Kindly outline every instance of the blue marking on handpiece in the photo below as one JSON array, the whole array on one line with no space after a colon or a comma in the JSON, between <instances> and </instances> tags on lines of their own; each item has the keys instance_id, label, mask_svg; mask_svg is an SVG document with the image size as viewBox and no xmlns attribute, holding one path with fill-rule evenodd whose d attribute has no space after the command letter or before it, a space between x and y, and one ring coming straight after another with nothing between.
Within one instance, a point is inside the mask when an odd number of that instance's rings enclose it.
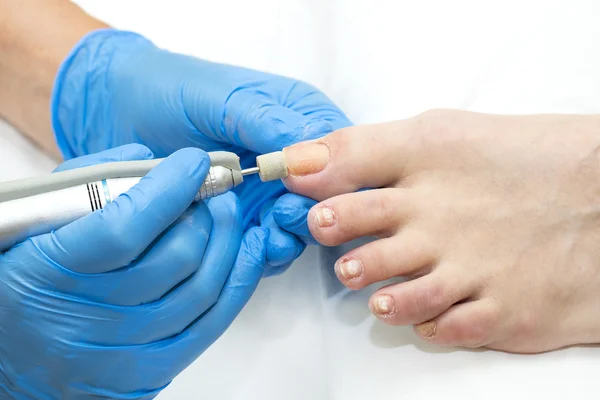
<instances>
[{"instance_id":1,"label":"blue marking on handpiece","mask_svg":"<svg viewBox=\"0 0 600 400\"><path fill-rule=\"evenodd\" d=\"M104 192L106 204L108 204L112 202L112 198L107 184L106 180L102 180L102 184Z\"/></svg>"}]
</instances>

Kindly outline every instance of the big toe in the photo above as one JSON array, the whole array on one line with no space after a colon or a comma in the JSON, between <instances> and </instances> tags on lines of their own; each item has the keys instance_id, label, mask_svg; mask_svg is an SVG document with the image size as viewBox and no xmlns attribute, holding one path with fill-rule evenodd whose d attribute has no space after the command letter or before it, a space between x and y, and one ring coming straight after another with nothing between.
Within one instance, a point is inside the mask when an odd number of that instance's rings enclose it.
<instances>
[{"instance_id":1,"label":"big toe","mask_svg":"<svg viewBox=\"0 0 600 400\"><path fill-rule=\"evenodd\" d=\"M316 140L298 143L283 150L286 156L289 175L284 181L290 191L321 201L340 194L354 192L360 189L384 187L393 185L400 179L404 165L412 147L407 139L408 135L399 135L397 124L376 124L342 129ZM403 149L402 156L398 154L398 149Z\"/></svg>"}]
</instances>

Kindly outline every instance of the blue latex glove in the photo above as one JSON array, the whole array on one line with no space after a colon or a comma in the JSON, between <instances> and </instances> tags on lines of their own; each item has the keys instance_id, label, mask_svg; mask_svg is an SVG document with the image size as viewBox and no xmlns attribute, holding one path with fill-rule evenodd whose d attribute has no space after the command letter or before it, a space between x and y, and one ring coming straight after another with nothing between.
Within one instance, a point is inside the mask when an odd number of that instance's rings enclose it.
<instances>
[{"instance_id":1,"label":"blue latex glove","mask_svg":"<svg viewBox=\"0 0 600 400\"><path fill-rule=\"evenodd\" d=\"M307 215L311 208L319 202L312 199L292 193L287 193L282 196L274 205L271 211L273 221L281 228L287 232L292 233L301 239L305 244L318 244L310 232L307 220Z\"/></svg>"},{"instance_id":2,"label":"blue latex glove","mask_svg":"<svg viewBox=\"0 0 600 400\"><path fill-rule=\"evenodd\" d=\"M84 398L151 399L222 334L250 297L262 275L266 256L267 231L257 228L251 229L242 237L241 216L236 196L231 193L212 199L207 205L201 202L190 205L201 184L209 166L209 160L205 153L196 149L184 149L174 154L155 168L133 188L105 207L52 233L31 238L0 255L0 398L29 399L79 399ZM130 145L66 162L58 169L69 169L102 162L151 158L152 154L144 146Z\"/></svg>"},{"instance_id":3,"label":"blue latex glove","mask_svg":"<svg viewBox=\"0 0 600 400\"><path fill-rule=\"evenodd\" d=\"M296 142L318 137L351 124L342 112L319 90L296 80L233 66L219 64L162 50L143 37L133 33L114 30L98 30L83 38L63 64L57 76L53 96L53 124L58 144L66 158L82 155L133 142L145 144L158 156L165 156L180 148L194 146L208 151L225 150L236 152L241 157L242 167L253 166L257 153L276 151ZM241 201L244 228L260 224L260 216L268 217L268 208L286 190L280 182L261 183L255 175L235 190ZM270 231L267 274L286 266L303 251L303 242L294 235L282 230L267 217L266 228Z\"/></svg>"}]
</instances>

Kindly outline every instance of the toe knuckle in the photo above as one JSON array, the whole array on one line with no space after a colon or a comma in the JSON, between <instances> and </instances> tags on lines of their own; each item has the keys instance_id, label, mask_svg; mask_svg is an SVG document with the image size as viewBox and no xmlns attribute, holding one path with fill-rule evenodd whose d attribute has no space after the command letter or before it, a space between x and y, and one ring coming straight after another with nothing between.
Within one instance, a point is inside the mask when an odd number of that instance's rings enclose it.
<instances>
[{"instance_id":1,"label":"toe knuckle","mask_svg":"<svg viewBox=\"0 0 600 400\"><path fill-rule=\"evenodd\" d=\"M331 152L334 153L340 152L343 153L345 149L353 143L352 139L354 131L353 127L347 127L333 132L325 136L321 141L325 143L329 146Z\"/></svg>"},{"instance_id":2,"label":"toe knuckle","mask_svg":"<svg viewBox=\"0 0 600 400\"><path fill-rule=\"evenodd\" d=\"M455 141L458 137L456 133L455 124L457 112L456 111L440 109L432 109L434 110L429 110L417 116L414 121L417 129L420 133L420 137L424 145L430 145L447 143Z\"/></svg>"},{"instance_id":3,"label":"toe knuckle","mask_svg":"<svg viewBox=\"0 0 600 400\"><path fill-rule=\"evenodd\" d=\"M488 344L496 328L499 319L497 310L494 308L489 308L484 310L483 310L470 320L465 320L458 322L457 330L459 333L459 342L468 347L481 347Z\"/></svg>"},{"instance_id":4,"label":"toe knuckle","mask_svg":"<svg viewBox=\"0 0 600 400\"><path fill-rule=\"evenodd\" d=\"M425 111L418 115L417 117L431 121L437 121L446 119L450 115L454 112L451 110L440 108L434 108Z\"/></svg>"},{"instance_id":5,"label":"toe knuckle","mask_svg":"<svg viewBox=\"0 0 600 400\"><path fill-rule=\"evenodd\" d=\"M398 208L398 204L395 198L393 198L387 194L385 194L378 197L377 211L379 215L377 217L379 221L386 222L392 222L391 227L389 223L382 223L382 227L383 226L387 227L385 229L377 233L377 237L386 237L390 236L393 232L395 228L393 222L397 221Z\"/></svg>"},{"instance_id":6,"label":"toe knuckle","mask_svg":"<svg viewBox=\"0 0 600 400\"><path fill-rule=\"evenodd\" d=\"M381 251L372 251L368 254L361 254L359 258L366 260L365 265L365 273L370 275L371 280L377 281L385 279L393 274L393 267L388 264L386 257Z\"/></svg>"},{"instance_id":7,"label":"toe knuckle","mask_svg":"<svg viewBox=\"0 0 600 400\"><path fill-rule=\"evenodd\" d=\"M488 335L484 332L480 330L473 326L464 326L458 336L458 344L465 347L473 348L477 348L482 347L486 344Z\"/></svg>"},{"instance_id":8,"label":"toe knuckle","mask_svg":"<svg viewBox=\"0 0 600 400\"><path fill-rule=\"evenodd\" d=\"M415 319L423 319L419 316L421 316L429 311L431 302L431 298L429 294L429 290L418 289L413 292L412 300L413 298L413 311L412 313L415 317Z\"/></svg>"},{"instance_id":9,"label":"toe knuckle","mask_svg":"<svg viewBox=\"0 0 600 400\"><path fill-rule=\"evenodd\" d=\"M378 197L378 203L380 214L381 212L380 218L386 220L395 217L397 207L396 200L386 194Z\"/></svg>"},{"instance_id":10,"label":"toe knuckle","mask_svg":"<svg viewBox=\"0 0 600 400\"><path fill-rule=\"evenodd\" d=\"M535 331L538 322L536 317L533 313L528 311L524 311L518 318L516 323L515 330L517 336L525 336L523 337L531 336Z\"/></svg>"},{"instance_id":11,"label":"toe knuckle","mask_svg":"<svg viewBox=\"0 0 600 400\"><path fill-rule=\"evenodd\" d=\"M471 324L465 325L462 327L461 332L460 342L464 345L470 347L480 347L484 346L487 342L487 340L490 336L490 330L485 323L478 323L476 322Z\"/></svg>"},{"instance_id":12,"label":"toe knuckle","mask_svg":"<svg viewBox=\"0 0 600 400\"><path fill-rule=\"evenodd\" d=\"M361 229L356 222L351 214L339 218L336 229L331 231L331 237L336 243L334 244L340 244L344 242L355 238L361 235Z\"/></svg>"},{"instance_id":13,"label":"toe knuckle","mask_svg":"<svg viewBox=\"0 0 600 400\"><path fill-rule=\"evenodd\" d=\"M449 294L447 286L440 284L433 284L415 291L415 304L417 313L424 314L431 312L433 310L439 310L445 308Z\"/></svg>"}]
</instances>

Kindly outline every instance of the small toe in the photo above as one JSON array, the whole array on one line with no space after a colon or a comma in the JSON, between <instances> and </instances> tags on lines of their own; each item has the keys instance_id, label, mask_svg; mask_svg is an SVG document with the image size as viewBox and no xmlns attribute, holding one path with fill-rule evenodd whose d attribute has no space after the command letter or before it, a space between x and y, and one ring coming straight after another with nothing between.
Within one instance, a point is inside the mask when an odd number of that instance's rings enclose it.
<instances>
[{"instance_id":1,"label":"small toe","mask_svg":"<svg viewBox=\"0 0 600 400\"><path fill-rule=\"evenodd\" d=\"M496 338L500 320L498 306L490 299L483 299L462 303L454 306L441 315L435 318L415 326L415 330L419 336L429 342L444 345L474 348L485 346L493 342Z\"/></svg>"},{"instance_id":2,"label":"small toe","mask_svg":"<svg viewBox=\"0 0 600 400\"><path fill-rule=\"evenodd\" d=\"M335 271L338 278L345 286L354 290L363 288L373 283L400 276L410 276L437 263L437 254L434 246L427 237L412 231L403 231L392 237L377 240L354 249L339 259L335 265Z\"/></svg>"},{"instance_id":3,"label":"small toe","mask_svg":"<svg viewBox=\"0 0 600 400\"><path fill-rule=\"evenodd\" d=\"M309 228L314 238L320 243L327 246L337 246L360 237L371 236L386 237L395 234L402 226L405 221L410 218L412 206L406 189L386 188L339 195L316 205L311 210L308 217Z\"/></svg>"},{"instance_id":4,"label":"small toe","mask_svg":"<svg viewBox=\"0 0 600 400\"><path fill-rule=\"evenodd\" d=\"M472 280L466 279L455 273L450 273L435 270L429 274L411 281L390 285L379 290L370 298L369 306L376 317L391 325L400 325L419 324L432 319L443 313L456 303L468 298L474 292L475 286Z\"/></svg>"}]
</instances>

